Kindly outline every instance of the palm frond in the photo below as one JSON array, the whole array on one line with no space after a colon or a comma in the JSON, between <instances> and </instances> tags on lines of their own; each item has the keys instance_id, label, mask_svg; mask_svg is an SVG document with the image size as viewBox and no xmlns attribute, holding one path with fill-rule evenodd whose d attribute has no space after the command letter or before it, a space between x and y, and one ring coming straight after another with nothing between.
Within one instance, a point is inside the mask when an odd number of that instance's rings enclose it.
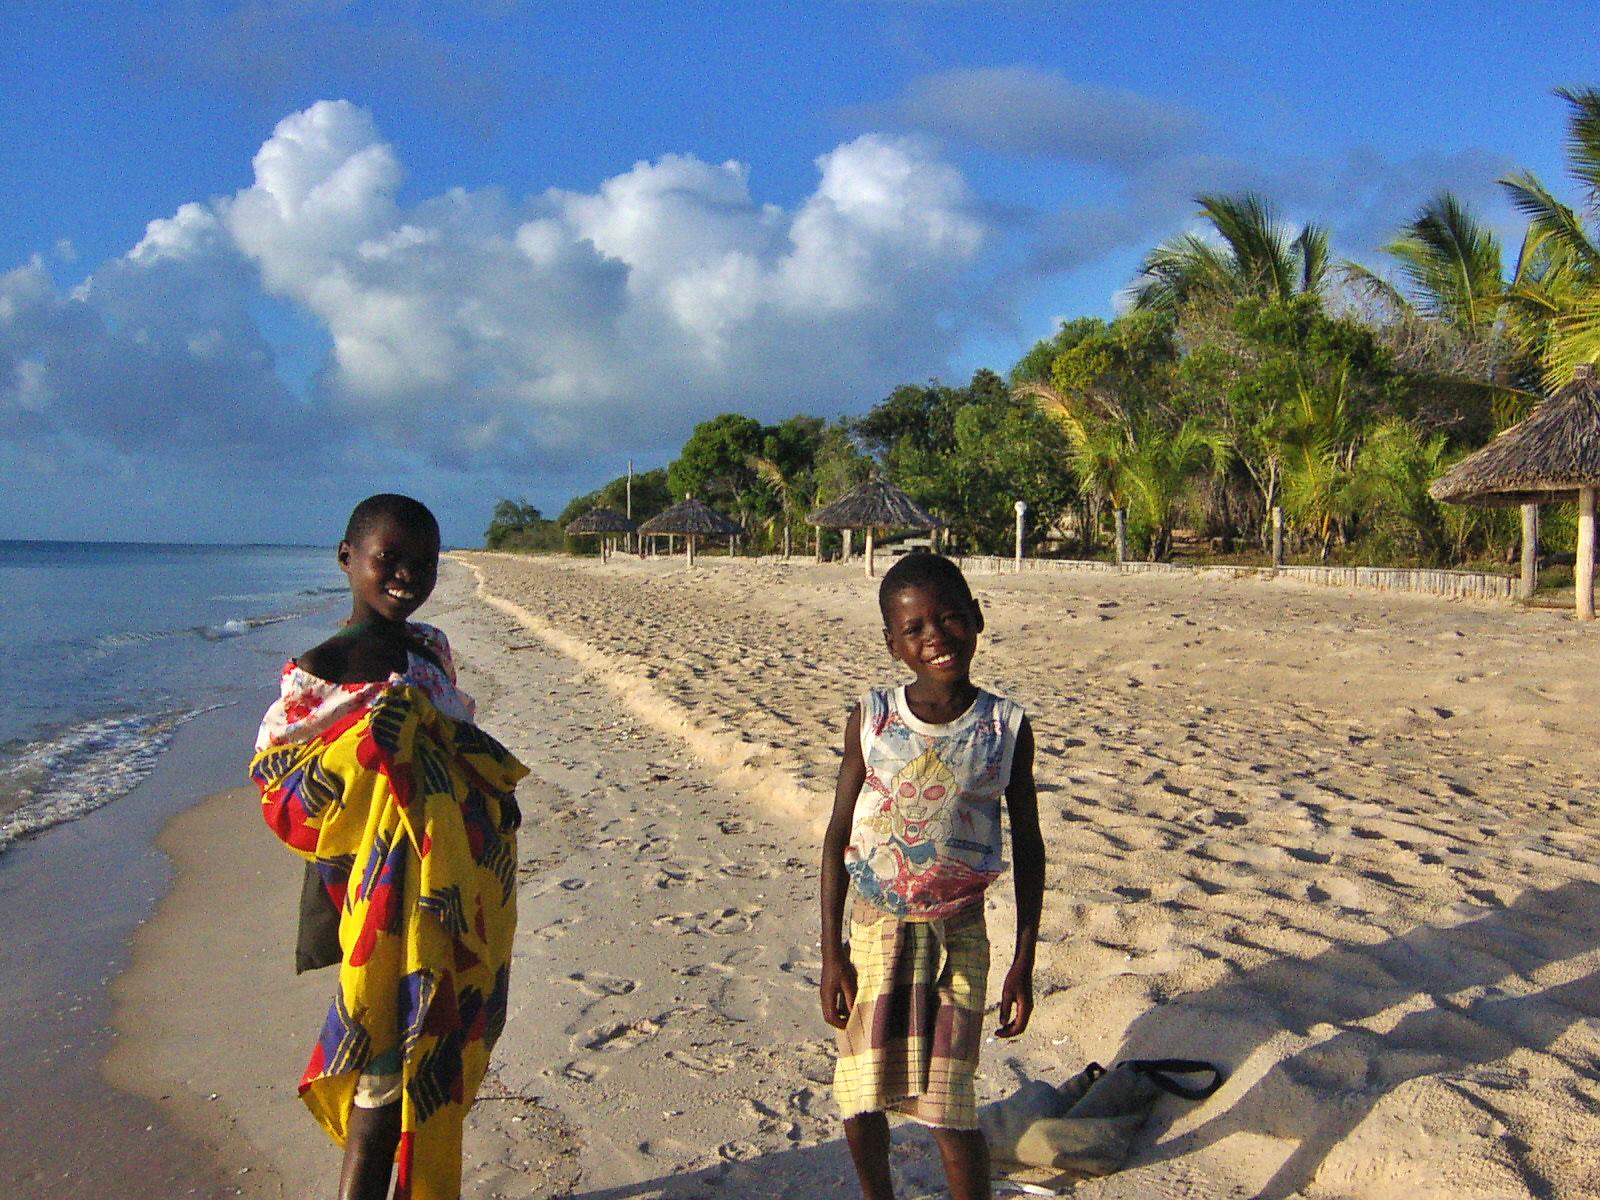
<instances>
[{"instance_id":1,"label":"palm frond","mask_svg":"<svg viewBox=\"0 0 1600 1200\"><path fill-rule=\"evenodd\" d=\"M1352 260L1343 260L1334 268L1341 281L1361 297L1374 304L1383 306L1397 315L1413 312L1414 307L1408 298L1391 282L1365 266Z\"/></svg>"},{"instance_id":2,"label":"palm frond","mask_svg":"<svg viewBox=\"0 0 1600 1200\"><path fill-rule=\"evenodd\" d=\"M1299 290L1307 293L1320 291L1329 273L1330 265L1329 232L1325 227L1307 224L1293 241L1292 246L1300 267Z\"/></svg>"},{"instance_id":3,"label":"palm frond","mask_svg":"<svg viewBox=\"0 0 1600 1200\"><path fill-rule=\"evenodd\" d=\"M1512 203L1547 238L1557 243L1588 270L1600 270L1600 250L1590 238L1582 221L1572 208L1554 197L1531 172L1524 171L1502 178L1499 182L1508 193Z\"/></svg>"},{"instance_id":4,"label":"palm frond","mask_svg":"<svg viewBox=\"0 0 1600 1200\"><path fill-rule=\"evenodd\" d=\"M1570 104L1574 110L1569 114L1568 136L1565 147L1572 175L1587 187L1592 198L1600 199L1600 90L1591 87L1582 89L1556 88L1555 94Z\"/></svg>"}]
</instances>

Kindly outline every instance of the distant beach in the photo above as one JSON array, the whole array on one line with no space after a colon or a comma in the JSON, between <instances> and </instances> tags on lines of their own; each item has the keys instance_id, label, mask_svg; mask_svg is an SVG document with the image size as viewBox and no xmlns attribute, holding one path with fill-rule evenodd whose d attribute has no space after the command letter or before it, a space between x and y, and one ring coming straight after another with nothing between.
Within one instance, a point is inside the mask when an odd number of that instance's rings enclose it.
<instances>
[{"instance_id":1,"label":"distant beach","mask_svg":"<svg viewBox=\"0 0 1600 1200\"><path fill-rule=\"evenodd\" d=\"M990 623L975 675L1027 704L1039 732L1041 802L1050 868L1035 1025L1019 1044L985 1046L984 1094L1006 1095L1022 1076L1062 1080L1091 1060L1178 1055L1216 1059L1231 1078L1204 1104L1162 1100L1123 1172L1077 1186L1075 1197L1587 1197L1600 1164L1599 866L1596 713L1584 700L1592 631L1554 613L1240 580L1088 575L973 578ZM803 1197L843 1188L851 1175L829 1096L831 1051L816 1011L815 847L848 700L887 674L871 585L853 568L743 561L542 560L475 554L460 556L484 581L486 605L457 561L422 616L449 629L486 725L535 768L524 789L523 888L510 1025L469 1128L467 1195ZM331 1177L335 1157L300 1110L293 1086L326 1001L326 981L288 970L296 869L257 827L251 796L239 791L184 814L163 838L179 862L178 884L119 982L112 1078L143 1091L174 1126L223 1155L244 1194L299 1196ZM926 1138L897 1132L894 1167L908 1196L936 1190L939 1166ZM1009 880L1001 880L988 905L996 941L1010 938ZM217 921L218 897L242 888L252 899ZM198 989L195 939L216 969Z\"/></svg>"}]
</instances>

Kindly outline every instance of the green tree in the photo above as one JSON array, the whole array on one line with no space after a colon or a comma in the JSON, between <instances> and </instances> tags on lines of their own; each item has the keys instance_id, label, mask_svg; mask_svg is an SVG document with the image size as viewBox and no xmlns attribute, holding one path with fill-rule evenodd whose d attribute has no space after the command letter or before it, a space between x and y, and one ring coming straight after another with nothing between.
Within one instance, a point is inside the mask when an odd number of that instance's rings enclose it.
<instances>
[{"instance_id":1,"label":"green tree","mask_svg":"<svg viewBox=\"0 0 1600 1200\"><path fill-rule=\"evenodd\" d=\"M1505 282L1500 241L1457 196L1445 191L1427 202L1382 250L1398 262L1402 281L1399 286L1356 262L1341 263L1341 274L1357 294L1375 306L1372 324L1415 393L1413 418L1426 429L1445 431L1454 440L1477 446L1499 427L1525 416L1535 397L1530 389L1538 375L1504 335Z\"/></svg>"},{"instance_id":2,"label":"green tree","mask_svg":"<svg viewBox=\"0 0 1600 1200\"><path fill-rule=\"evenodd\" d=\"M1032 382L1050 382L1053 364L1058 356L1075 347L1087 338L1104 334L1107 322L1097 317L1083 317L1061 322L1055 336L1037 342L1011 369L1010 382L1014 385Z\"/></svg>"},{"instance_id":3,"label":"green tree","mask_svg":"<svg viewBox=\"0 0 1600 1200\"><path fill-rule=\"evenodd\" d=\"M1405 287L1400 288L1353 261L1340 265L1346 279L1397 310L1413 312L1456 328L1475 339L1490 335L1503 300L1504 285L1501 246L1494 232L1474 218L1469 206L1447 191L1429 200L1382 250L1398 261Z\"/></svg>"},{"instance_id":4,"label":"green tree","mask_svg":"<svg viewBox=\"0 0 1600 1200\"><path fill-rule=\"evenodd\" d=\"M1428 494L1429 485L1448 467L1447 440L1443 434L1426 435L1409 422L1391 416L1380 421L1363 443L1351 484L1351 498L1370 531L1367 546L1390 558L1400 557L1426 563L1442 562L1450 553L1452 539L1442 506Z\"/></svg>"},{"instance_id":5,"label":"green tree","mask_svg":"<svg viewBox=\"0 0 1600 1200\"><path fill-rule=\"evenodd\" d=\"M502 499L496 505L484 536L486 548L493 550L534 550L549 551L561 549L562 541L559 526L544 519L539 509L523 501Z\"/></svg>"},{"instance_id":6,"label":"green tree","mask_svg":"<svg viewBox=\"0 0 1600 1200\"><path fill-rule=\"evenodd\" d=\"M667 480L676 502L690 495L709 503L721 502L730 507L738 508L755 481L754 471L748 465L750 458L762 450L763 428L757 420L735 413L724 413L697 424L676 459L667 467Z\"/></svg>"},{"instance_id":7,"label":"green tree","mask_svg":"<svg viewBox=\"0 0 1600 1200\"><path fill-rule=\"evenodd\" d=\"M1513 203L1530 221L1508 293L1512 327L1524 346L1542 362L1549 387L1568 382L1576 364L1600 362L1600 237L1595 228L1600 219L1600 89L1561 89L1554 93L1570 106L1566 147L1570 173L1582 188L1586 207L1582 212L1558 200L1531 171L1520 171L1500 180Z\"/></svg>"},{"instance_id":8,"label":"green tree","mask_svg":"<svg viewBox=\"0 0 1600 1200\"><path fill-rule=\"evenodd\" d=\"M1308 224L1295 232L1281 222L1272 204L1256 193L1233 196L1204 194L1196 198L1200 215L1210 223L1217 242L1194 234L1183 234L1156 247L1144 258L1132 290L1134 308L1175 312L1197 295L1208 293L1236 299L1251 296L1281 301L1297 294L1318 294L1327 280L1329 264L1328 233L1323 227Z\"/></svg>"}]
</instances>

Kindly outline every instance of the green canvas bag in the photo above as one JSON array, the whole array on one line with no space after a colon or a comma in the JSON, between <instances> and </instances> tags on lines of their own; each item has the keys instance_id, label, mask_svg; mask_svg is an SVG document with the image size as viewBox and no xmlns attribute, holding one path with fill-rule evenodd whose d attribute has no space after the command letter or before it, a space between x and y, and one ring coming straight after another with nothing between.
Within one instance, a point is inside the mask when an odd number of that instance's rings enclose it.
<instances>
[{"instance_id":1,"label":"green canvas bag","mask_svg":"<svg viewBox=\"0 0 1600 1200\"><path fill-rule=\"evenodd\" d=\"M1218 1067L1199 1060L1163 1059L1121 1061L1108 1070L1094 1062L1059 1087L1042 1080L1028 1080L1012 1096L980 1108L980 1125L989 1143L991 1158L998 1163L1013 1163L1050 1172L1055 1185L1105 1175L1119 1169L1156 1100L1164 1093L1195 1101L1209 1097L1220 1087L1224 1077ZM1199 1084L1184 1080L1209 1073L1210 1079Z\"/></svg>"}]
</instances>

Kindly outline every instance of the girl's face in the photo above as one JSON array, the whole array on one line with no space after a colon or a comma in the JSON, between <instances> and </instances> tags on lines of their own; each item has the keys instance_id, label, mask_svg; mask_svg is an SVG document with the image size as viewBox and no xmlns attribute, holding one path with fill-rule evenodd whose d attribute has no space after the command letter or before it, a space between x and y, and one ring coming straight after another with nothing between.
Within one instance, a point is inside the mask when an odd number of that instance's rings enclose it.
<instances>
[{"instance_id":1,"label":"girl's face","mask_svg":"<svg viewBox=\"0 0 1600 1200\"><path fill-rule=\"evenodd\" d=\"M890 654L912 670L920 682L956 683L967 678L983 622L975 602L948 588L925 584L897 591L889 597L885 637Z\"/></svg>"},{"instance_id":2,"label":"girl's face","mask_svg":"<svg viewBox=\"0 0 1600 1200\"><path fill-rule=\"evenodd\" d=\"M414 528L385 515L367 529L355 542L341 542L338 553L339 565L349 578L352 596L352 621L375 619L396 624L405 622L426 600L435 586L440 545L432 531Z\"/></svg>"}]
</instances>

